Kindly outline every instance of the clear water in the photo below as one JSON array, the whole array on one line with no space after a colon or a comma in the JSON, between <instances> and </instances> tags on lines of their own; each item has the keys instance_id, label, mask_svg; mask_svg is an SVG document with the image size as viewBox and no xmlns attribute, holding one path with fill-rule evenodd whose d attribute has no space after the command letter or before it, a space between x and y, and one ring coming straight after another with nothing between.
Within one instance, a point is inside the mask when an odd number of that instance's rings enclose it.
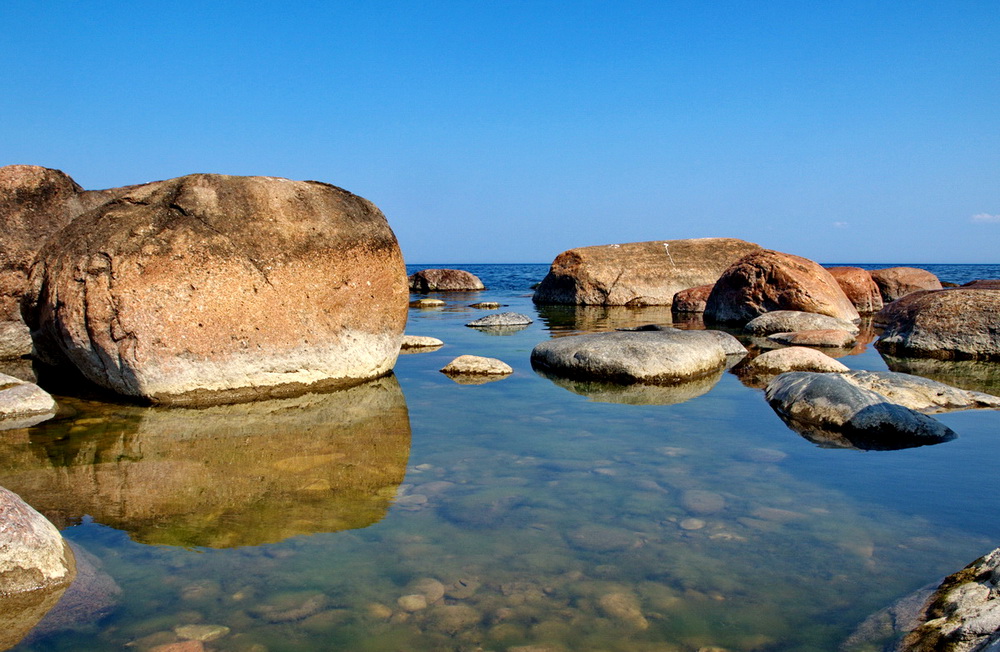
<instances>
[{"instance_id":1,"label":"clear water","mask_svg":"<svg viewBox=\"0 0 1000 652\"><path fill-rule=\"evenodd\" d=\"M1000 456L1000 414L984 411L940 415L960 436L942 445L880 452L819 448L785 427L755 390L727 373L684 400L655 393L627 396L559 384L533 373L528 358L534 345L550 336L670 320L664 310L536 309L529 288L544 276L546 265L448 265L476 272L489 288L483 292L440 295L448 304L440 309L411 309L408 333L444 339L440 350L400 356L394 377L341 394L197 411L142 408L67 399L60 419L0 439L0 481L59 524L90 569L85 594L55 609L16 650L146 650L193 635L184 625L216 626L209 650L460 650L533 651L837 650L867 616L982 555L1000 543L1000 494L992 490L992 460ZM480 385L458 384L437 371L460 353L498 357L515 368L512 377ZM497 336L464 326L485 312L468 306L479 300L496 300L536 320L524 330ZM933 271L952 282L1000 276L1000 266L951 266ZM885 369L886 363L872 348L841 359L852 368ZM878 640L847 649L877 649Z\"/></svg>"}]
</instances>

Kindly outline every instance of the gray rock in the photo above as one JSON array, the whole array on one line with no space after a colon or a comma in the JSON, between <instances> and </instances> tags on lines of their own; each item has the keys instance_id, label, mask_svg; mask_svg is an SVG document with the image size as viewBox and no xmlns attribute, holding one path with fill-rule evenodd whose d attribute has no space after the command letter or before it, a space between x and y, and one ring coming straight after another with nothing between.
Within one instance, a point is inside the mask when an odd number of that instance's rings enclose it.
<instances>
[{"instance_id":1,"label":"gray rock","mask_svg":"<svg viewBox=\"0 0 1000 652\"><path fill-rule=\"evenodd\" d=\"M540 343L532 350L531 363L535 369L551 374L569 378L619 383L673 384L711 374L726 364L726 352L716 337L704 331L665 330L661 331L595 333L559 338Z\"/></svg>"},{"instance_id":2,"label":"gray rock","mask_svg":"<svg viewBox=\"0 0 1000 652\"><path fill-rule=\"evenodd\" d=\"M1000 547L956 573L946 578L932 595L921 618L922 623L905 637L899 649L904 652L937 652L941 651L968 652L984 650L995 650L1000 644L1000 559Z\"/></svg>"},{"instance_id":3,"label":"gray rock","mask_svg":"<svg viewBox=\"0 0 1000 652\"><path fill-rule=\"evenodd\" d=\"M984 408L1000 409L1000 397L980 392L962 389L929 379L898 372L878 372L857 370L844 374L845 379L860 387L876 392L893 402L924 413L931 413L965 409Z\"/></svg>"},{"instance_id":4,"label":"gray rock","mask_svg":"<svg viewBox=\"0 0 1000 652\"><path fill-rule=\"evenodd\" d=\"M658 331L677 332L682 331L690 333L698 333L697 337L714 338L723 348L727 356L734 355L742 357L748 355L748 350L737 338L730 334L723 331L715 330L691 330L679 329L672 326L652 324L633 327L617 328L616 331L627 332L637 332Z\"/></svg>"},{"instance_id":5,"label":"gray rock","mask_svg":"<svg viewBox=\"0 0 1000 652\"><path fill-rule=\"evenodd\" d=\"M30 354L32 350L32 343L29 328L20 320L0 321L0 359L14 359Z\"/></svg>"},{"instance_id":6,"label":"gray rock","mask_svg":"<svg viewBox=\"0 0 1000 652\"><path fill-rule=\"evenodd\" d=\"M454 359L439 371L449 375L471 374L476 375L508 375L514 371L510 366L499 359L472 355L463 355Z\"/></svg>"},{"instance_id":7,"label":"gray rock","mask_svg":"<svg viewBox=\"0 0 1000 652\"><path fill-rule=\"evenodd\" d=\"M792 371L833 372L844 372L849 371L848 367L828 355L811 348L793 346L765 352L736 366L733 371L744 383L754 387L762 387L779 374Z\"/></svg>"},{"instance_id":8,"label":"gray rock","mask_svg":"<svg viewBox=\"0 0 1000 652\"><path fill-rule=\"evenodd\" d=\"M773 410L793 429L820 446L857 448L868 450L888 450L939 443L953 439L957 436L953 431L934 419L909 408L891 402L882 395L854 384L838 373L788 372L779 375L768 384L764 396Z\"/></svg>"},{"instance_id":9,"label":"gray rock","mask_svg":"<svg viewBox=\"0 0 1000 652\"><path fill-rule=\"evenodd\" d=\"M36 385L12 376L0 374L0 430L27 427L48 419L54 416L57 408L55 400L46 392Z\"/></svg>"},{"instance_id":10,"label":"gray rock","mask_svg":"<svg viewBox=\"0 0 1000 652\"><path fill-rule=\"evenodd\" d=\"M404 335L401 345L401 349L419 349L434 348L443 346L443 341L437 338L425 336L408 335Z\"/></svg>"},{"instance_id":11,"label":"gray rock","mask_svg":"<svg viewBox=\"0 0 1000 652\"><path fill-rule=\"evenodd\" d=\"M821 314L790 310L777 310L762 314L749 321L744 327L744 332L755 335L769 335L773 333L831 329L847 331L855 335L859 333L858 324L839 318Z\"/></svg>"},{"instance_id":12,"label":"gray rock","mask_svg":"<svg viewBox=\"0 0 1000 652\"><path fill-rule=\"evenodd\" d=\"M71 550L53 524L14 493L0 486L0 521L3 525L0 541L0 597L67 586L75 577L75 561Z\"/></svg>"},{"instance_id":13,"label":"gray rock","mask_svg":"<svg viewBox=\"0 0 1000 652\"><path fill-rule=\"evenodd\" d=\"M480 328L485 328L530 325L533 321L530 317L516 312L505 312L490 314L465 324L469 327Z\"/></svg>"}]
</instances>

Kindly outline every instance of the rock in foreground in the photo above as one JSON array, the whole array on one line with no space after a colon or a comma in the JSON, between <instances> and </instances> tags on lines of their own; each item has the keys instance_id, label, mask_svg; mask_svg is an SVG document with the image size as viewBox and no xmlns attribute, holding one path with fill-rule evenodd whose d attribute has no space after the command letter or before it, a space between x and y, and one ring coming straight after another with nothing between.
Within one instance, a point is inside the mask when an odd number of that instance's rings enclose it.
<instances>
[{"instance_id":1,"label":"rock in foreground","mask_svg":"<svg viewBox=\"0 0 1000 652\"><path fill-rule=\"evenodd\" d=\"M408 277L409 289L414 292L424 293L436 291L476 291L485 289L484 284L477 276L467 271L454 269L422 269Z\"/></svg>"},{"instance_id":2,"label":"rock in foreground","mask_svg":"<svg viewBox=\"0 0 1000 652\"><path fill-rule=\"evenodd\" d=\"M398 244L382 213L368 201L328 184L263 177L193 175L137 187L75 220L40 250L23 311L39 355L50 364L73 364L88 380L124 395L165 403L219 403L295 394L311 388L348 385L388 373L398 354L407 312L406 274Z\"/></svg>"},{"instance_id":3,"label":"rock in foreground","mask_svg":"<svg viewBox=\"0 0 1000 652\"><path fill-rule=\"evenodd\" d=\"M711 374L726 364L726 353L719 339L705 331L656 330L598 333L564 337L540 343L531 352L531 365L542 372L567 378L618 383L674 384Z\"/></svg>"},{"instance_id":4,"label":"rock in foreground","mask_svg":"<svg viewBox=\"0 0 1000 652\"><path fill-rule=\"evenodd\" d=\"M769 404L788 425L810 440L822 446L871 450L890 450L945 442L955 438L956 434L939 421L911 409L891 402L885 397L851 382L838 373L788 372L775 377L766 387L765 396Z\"/></svg>"},{"instance_id":5,"label":"rock in foreground","mask_svg":"<svg viewBox=\"0 0 1000 652\"><path fill-rule=\"evenodd\" d=\"M28 427L53 417L57 409L57 405L53 397L36 385L8 375L0 373L0 430Z\"/></svg>"},{"instance_id":6,"label":"rock in foreground","mask_svg":"<svg viewBox=\"0 0 1000 652\"><path fill-rule=\"evenodd\" d=\"M726 237L630 243L576 248L560 253L553 262L548 273L534 293L533 302L540 304L598 305L615 306L672 305L675 293L701 285L712 284L729 265L749 253L760 249L759 245Z\"/></svg>"},{"instance_id":7,"label":"rock in foreground","mask_svg":"<svg viewBox=\"0 0 1000 652\"><path fill-rule=\"evenodd\" d=\"M886 307L880 314L886 319L884 329L875 346L881 351L890 355L950 359L1000 360L1000 291L958 288L914 294Z\"/></svg>"},{"instance_id":8,"label":"rock in foreground","mask_svg":"<svg viewBox=\"0 0 1000 652\"><path fill-rule=\"evenodd\" d=\"M19 496L0 486L0 597L8 597L29 592L42 591L69 586L75 574L75 565L72 552L54 525L22 500Z\"/></svg>"},{"instance_id":9,"label":"rock in foreground","mask_svg":"<svg viewBox=\"0 0 1000 652\"><path fill-rule=\"evenodd\" d=\"M946 578L932 595L924 611L921 624L906 636L899 648L902 652L967 652L996 650L1000 643L1000 549L995 549L962 570Z\"/></svg>"},{"instance_id":10,"label":"rock in foreground","mask_svg":"<svg viewBox=\"0 0 1000 652\"><path fill-rule=\"evenodd\" d=\"M705 319L711 321L745 323L764 313L781 310L798 311L827 315L853 323L860 319L859 313L830 273L815 262L801 257L769 250L760 250L745 257L726 269L715 285L706 303Z\"/></svg>"}]
</instances>

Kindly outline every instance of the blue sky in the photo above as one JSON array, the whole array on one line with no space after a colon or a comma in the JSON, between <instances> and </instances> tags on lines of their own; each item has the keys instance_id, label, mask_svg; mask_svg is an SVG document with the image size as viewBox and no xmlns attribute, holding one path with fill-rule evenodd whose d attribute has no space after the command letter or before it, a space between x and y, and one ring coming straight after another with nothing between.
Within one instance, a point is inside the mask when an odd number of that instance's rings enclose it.
<instances>
[{"instance_id":1,"label":"blue sky","mask_svg":"<svg viewBox=\"0 0 1000 652\"><path fill-rule=\"evenodd\" d=\"M561 251L577 246L645 240L713 236L737 237L823 262L1000 262L1000 3L984 2L590 2L474 2L110 2L13 0L0 4L2 72L0 76L0 164L27 163L62 169L86 188L110 187L203 172L279 176L327 181L373 200L386 214L410 263L549 262Z\"/></svg>"}]
</instances>

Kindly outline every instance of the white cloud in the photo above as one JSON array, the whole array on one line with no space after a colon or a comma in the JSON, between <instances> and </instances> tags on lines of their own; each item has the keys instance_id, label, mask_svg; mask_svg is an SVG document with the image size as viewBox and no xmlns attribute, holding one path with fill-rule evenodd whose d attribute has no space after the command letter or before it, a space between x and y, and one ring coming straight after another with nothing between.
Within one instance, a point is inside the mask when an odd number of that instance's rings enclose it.
<instances>
[{"instance_id":1,"label":"white cloud","mask_svg":"<svg viewBox=\"0 0 1000 652\"><path fill-rule=\"evenodd\" d=\"M972 216L971 221L977 223L1000 223L1000 214L995 214L981 213Z\"/></svg>"},{"instance_id":2,"label":"white cloud","mask_svg":"<svg viewBox=\"0 0 1000 652\"><path fill-rule=\"evenodd\" d=\"M844 228L848 226L848 222L838 221L837 222L833 222L832 225L837 228Z\"/></svg>"}]
</instances>

